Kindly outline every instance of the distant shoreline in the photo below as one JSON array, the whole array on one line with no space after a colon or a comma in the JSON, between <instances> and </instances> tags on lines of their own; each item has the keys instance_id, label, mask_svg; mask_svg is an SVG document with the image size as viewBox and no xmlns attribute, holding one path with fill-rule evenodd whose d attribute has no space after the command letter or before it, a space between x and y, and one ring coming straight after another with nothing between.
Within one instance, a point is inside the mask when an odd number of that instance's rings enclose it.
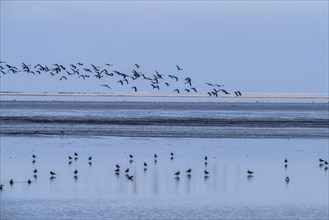
<instances>
[{"instance_id":1,"label":"distant shoreline","mask_svg":"<svg viewBox=\"0 0 329 220\"><path fill-rule=\"evenodd\" d=\"M328 99L329 101L329 96L324 95L302 94L295 94L283 93L273 94L275 93L261 94L251 93L236 97L235 95L218 95L218 97L210 96L206 94L193 94L195 95L187 94L152 94L142 93L134 94L136 93L128 94L130 93L125 94L121 94L93 93L68 93L70 92L64 93L31 93L9 92L0 92L0 96L46 96L69 97L146 97L177 98L235 98L239 99L244 98L258 98L262 99L264 98L269 99L267 98L274 99L291 99L289 98L296 99Z\"/></svg>"}]
</instances>

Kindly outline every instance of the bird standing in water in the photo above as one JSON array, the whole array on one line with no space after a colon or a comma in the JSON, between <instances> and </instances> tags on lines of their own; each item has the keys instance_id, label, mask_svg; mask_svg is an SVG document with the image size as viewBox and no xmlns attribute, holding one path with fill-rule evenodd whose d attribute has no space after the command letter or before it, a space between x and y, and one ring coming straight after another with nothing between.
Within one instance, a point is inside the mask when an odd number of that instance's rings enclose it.
<instances>
[{"instance_id":1,"label":"bird standing in water","mask_svg":"<svg viewBox=\"0 0 329 220\"><path fill-rule=\"evenodd\" d=\"M287 184L290 180L291 179L287 176L285 179L285 181Z\"/></svg>"},{"instance_id":2,"label":"bird standing in water","mask_svg":"<svg viewBox=\"0 0 329 220\"><path fill-rule=\"evenodd\" d=\"M248 175L253 175L255 173L253 171L247 170Z\"/></svg>"}]
</instances>

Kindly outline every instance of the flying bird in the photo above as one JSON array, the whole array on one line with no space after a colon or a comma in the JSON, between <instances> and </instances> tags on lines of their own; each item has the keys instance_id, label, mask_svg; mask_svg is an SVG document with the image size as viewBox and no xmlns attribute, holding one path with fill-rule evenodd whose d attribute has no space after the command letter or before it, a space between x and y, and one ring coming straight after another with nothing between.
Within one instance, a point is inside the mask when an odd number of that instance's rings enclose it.
<instances>
[{"instance_id":1,"label":"flying bird","mask_svg":"<svg viewBox=\"0 0 329 220\"><path fill-rule=\"evenodd\" d=\"M230 94L230 93L223 89L221 89L219 90L226 94Z\"/></svg>"},{"instance_id":2,"label":"flying bird","mask_svg":"<svg viewBox=\"0 0 329 220\"><path fill-rule=\"evenodd\" d=\"M241 92L239 91L235 91L237 92L234 92L237 97L240 96L241 96Z\"/></svg>"},{"instance_id":3,"label":"flying bird","mask_svg":"<svg viewBox=\"0 0 329 220\"><path fill-rule=\"evenodd\" d=\"M110 86L106 84L104 84L100 85L108 88L111 89L111 87Z\"/></svg>"},{"instance_id":4,"label":"flying bird","mask_svg":"<svg viewBox=\"0 0 329 220\"><path fill-rule=\"evenodd\" d=\"M176 64L177 70L178 71L184 70L182 68L177 65Z\"/></svg>"},{"instance_id":5,"label":"flying bird","mask_svg":"<svg viewBox=\"0 0 329 220\"><path fill-rule=\"evenodd\" d=\"M197 92L196 88L193 87L189 89L196 91L194 92L198 93Z\"/></svg>"}]
</instances>

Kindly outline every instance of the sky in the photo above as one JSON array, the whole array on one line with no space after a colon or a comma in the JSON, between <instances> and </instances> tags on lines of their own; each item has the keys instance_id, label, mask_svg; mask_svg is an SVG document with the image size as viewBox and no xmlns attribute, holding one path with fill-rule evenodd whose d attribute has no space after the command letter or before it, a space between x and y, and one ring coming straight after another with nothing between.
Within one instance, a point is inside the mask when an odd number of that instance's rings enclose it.
<instances>
[{"instance_id":1,"label":"sky","mask_svg":"<svg viewBox=\"0 0 329 220\"><path fill-rule=\"evenodd\" d=\"M201 94L210 89L205 82L225 84L225 89L231 92L239 90L243 93L299 93L328 94L328 1L17 1L1 0L0 60L19 67L22 62L33 66L38 63L50 66L55 63L66 65L81 62L86 66L92 63L104 67L106 62L114 65L108 69L129 73L135 68L134 63L141 64L139 71L151 76L157 71L164 75L175 74L181 78L190 77L194 86ZM46 74L35 76L31 74L18 73L1 75L1 91L42 92L69 92L124 93L131 92L130 85L123 88L114 80L92 78L85 80L76 78L64 81ZM157 91L145 82L136 82L139 92L152 93L169 93L174 87ZM108 84L112 86L112 91L101 85ZM182 67L184 71L177 71L176 65ZM182 83L176 86L182 89L186 85Z\"/></svg>"}]
</instances>

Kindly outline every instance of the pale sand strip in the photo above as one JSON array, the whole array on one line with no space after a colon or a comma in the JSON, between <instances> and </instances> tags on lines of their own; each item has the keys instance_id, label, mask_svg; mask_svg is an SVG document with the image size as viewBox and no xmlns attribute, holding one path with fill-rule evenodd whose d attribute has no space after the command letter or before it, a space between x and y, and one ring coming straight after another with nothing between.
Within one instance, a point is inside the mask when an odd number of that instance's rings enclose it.
<instances>
[{"instance_id":1,"label":"pale sand strip","mask_svg":"<svg viewBox=\"0 0 329 220\"><path fill-rule=\"evenodd\" d=\"M261 98L259 99L266 98L270 98L277 99L275 98L283 99L287 98L298 99L329 99L329 96L324 95L302 94L270 94L272 93L266 94L244 94L241 96L237 97L234 95L218 95L218 97L210 96L206 94L197 94L193 95L187 94L150 94L144 93L134 94L114 94L92 93L89 94L85 93L11 93L0 93L0 96L54 96L67 97L65 96L72 97L162 97L167 98L165 97L176 98L240 98Z\"/></svg>"}]
</instances>

